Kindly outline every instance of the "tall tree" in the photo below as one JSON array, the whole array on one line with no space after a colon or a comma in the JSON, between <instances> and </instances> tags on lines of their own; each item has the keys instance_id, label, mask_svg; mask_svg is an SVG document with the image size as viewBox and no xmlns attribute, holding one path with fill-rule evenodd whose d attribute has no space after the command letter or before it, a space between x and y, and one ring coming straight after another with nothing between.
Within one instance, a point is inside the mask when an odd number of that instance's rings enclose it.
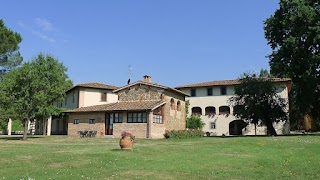
<instances>
[{"instance_id":1,"label":"tall tree","mask_svg":"<svg viewBox=\"0 0 320 180\"><path fill-rule=\"evenodd\" d=\"M17 66L21 64L22 60L22 58L19 51L19 44L22 40L21 35L13 31L6 27L2 19L0 19L0 75Z\"/></svg>"},{"instance_id":2,"label":"tall tree","mask_svg":"<svg viewBox=\"0 0 320 180\"><path fill-rule=\"evenodd\" d=\"M276 89L272 83L269 78L258 78L247 76L247 77L240 79L240 84L235 87L235 95L229 99L230 103L235 106L234 111L235 116L243 120L248 123L252 123L256 125L266 125L268 132L272 135L277 135L272 123L287 120L288 115L286 108L287 107L286 100L282 98L276 93Z\"/></svg>"},{"instance_id":3,"label":"tall tree","mask_svg":"<svg viewBox=\"0 0 320 180\"><path fill-rule=\"evenodd\" d=\"M264 29L266 38L273 51L269 57L270 59L271 73L279 77L290 77L293 83L292 94L291 94L294 110L300 114L300 118L309 113L313 118L313 120L318 120L320 123L320 113L319 109L320 103L320 5L319 0L280 0L280 6L270 18L266 19Z\"/></svg>"},{"instance_id":4,"label":"tall tree","mask_svg":"<svg viewBox=\"0 0 320 180\"><path fill-rule=\"evenodd\" d=\"M35 119L37 117L48 117L52 115L56 115L60 113L60 109L57 108L52 104L54 100L64 99L65 93L72 85L66 73L67 69L65 66L50 55L39 54L36 58L31 61L24 64L20 67L12 70L7 74L3 76L3 80L0 84L0 103L4 104L5 110L4 108L5 114L9 117L15 117L24 120L25 127L23 139L27 139L27 129L28 121Z\"/></svg>"}]
</instances>

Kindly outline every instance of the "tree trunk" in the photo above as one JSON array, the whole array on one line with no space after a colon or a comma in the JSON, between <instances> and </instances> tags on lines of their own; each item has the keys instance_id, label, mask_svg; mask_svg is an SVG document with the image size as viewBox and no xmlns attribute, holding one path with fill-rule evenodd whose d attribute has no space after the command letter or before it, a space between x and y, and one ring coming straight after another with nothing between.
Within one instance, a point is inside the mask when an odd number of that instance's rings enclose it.
<instances>
[{"instance_id":1,"label":"tree trunk","mask_svg":"<svg viewBox=\"0 0 320 180\"><path fill-rule=\"evenodd\" d=\"M47 119L43 118L42 117L43 127L43 135L46 135L47 125Z\"/></svg>"},{"instance_id":2,"label":"tree trunk","mask_svg":"<svg viewBox=\"0 0 320 180\"><path fill-rule=\"evenodd\" d=\"M272 124L272 122L266 124L268 132L271 134L269 135L277 136L277 134Z\"/></svg>"},{"instance_id":3,"label":"tree trunk","mask_svg":"<svg viewBox=\"0 0 320 180\"><path fill-rule=\"evenodd\" d=\"M23 141L27 140L28 126L28 119L24 119L24 127L23 140L22 138Z\"/></svg>"},{"instance_id":4,"label":"tree trunk","mask_svg":"<svg viewBox=\"0 0 320 180\"><path fill-rule=\"evenodd\" d=\"M255 137L257 135L256 124L254 124L255 126Z\"/></svg>"}]
</instances>

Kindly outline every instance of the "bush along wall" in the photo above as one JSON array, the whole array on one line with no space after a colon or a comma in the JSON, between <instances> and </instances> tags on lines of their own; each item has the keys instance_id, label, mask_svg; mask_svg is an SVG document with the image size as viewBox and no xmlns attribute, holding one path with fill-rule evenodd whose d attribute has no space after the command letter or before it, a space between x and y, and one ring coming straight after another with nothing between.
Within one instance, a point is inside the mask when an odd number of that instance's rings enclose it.
<instances>
[{"instance_id":1,"label":"bush along wall","mask_svg":"<svg viewBox=\"0 0 320 180\"><path fill-rule=\"evenodd\" d=\"M178 130L166 131L166 133L164 135L166 139L172 138L181 139L186 139L190 138L203 137L203 131L198 129L189 129L187 130L180 130L176 131Z\"/></svg>"}]
</instances>

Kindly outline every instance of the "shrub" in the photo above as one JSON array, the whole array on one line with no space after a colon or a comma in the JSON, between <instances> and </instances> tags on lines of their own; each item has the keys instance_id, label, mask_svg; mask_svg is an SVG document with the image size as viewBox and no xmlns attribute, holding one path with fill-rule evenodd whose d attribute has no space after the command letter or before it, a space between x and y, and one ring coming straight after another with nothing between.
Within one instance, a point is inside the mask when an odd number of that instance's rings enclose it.
<instances>
[{"instance_id":1,"label":"shrub","mask_svg":"<svg viewBox=\"0 0 320 180\"><path fill-rule=\"evenodd\" d=\"M20 120L13 120L12 123L12 131L23 131L24 129L22 124ZM7 131L8 120L0 120L0 131Z\"/></svg>"},{"instance_id":2,"label":"shrub","mask_svg":"<svg viewBox=\"0 0 320 180\"><path fill-rule=\"evenodd\" d=\"M203 135L203 134L202 130L196 129L190 129L188 130L178 130L166 131L164 135L166 139L172 138L183 139L199 137L202 137Z\"/></svg>"},{"instance_id":3,"label":"shrub","mask_svg":"<svg viewBox=\"0 0 320 180\"><path fill-rule=\"evenodd\" d=\"M195 129L199 128L202 129L205 124L206 123L203 123L201 118L198 116L196 116L192 115L192 116L187 118L187 128Z\"/></svg>"}]
</instances>

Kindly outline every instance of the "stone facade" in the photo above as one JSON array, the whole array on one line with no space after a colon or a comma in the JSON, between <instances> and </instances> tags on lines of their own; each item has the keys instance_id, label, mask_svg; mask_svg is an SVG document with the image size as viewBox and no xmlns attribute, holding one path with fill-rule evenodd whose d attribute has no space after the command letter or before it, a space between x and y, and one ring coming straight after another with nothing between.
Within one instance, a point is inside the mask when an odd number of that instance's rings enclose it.
<instances>
[{"instance_id":1,"label":"stone facade","mask_svg":"<svg viewBox=\"0 0 320 180\"><path fill-rule=\"evenodd\" d=\"M118 93L119 99L119 101L137 101L154 100L161 100L161 96L163 92L163 90L152 87L149 87L145 85L136 85L131 87L130 87L121 91Z\"/></svg>"},{"instance_id":2,"label":"stone facade","mask_svg":"<svg viewBox=\"0 0 320 180\"><path fill-rule=\"evenodd\" d=\"M164 136L164 135L166 128L164 124L158 124L152 123L151 126L151 133L150 138L163 138Z\"/></svg>"},{"instance_id":3,"label":"stone facade","mask_svg":"<svg viewBox=\"0 0 320 180\"><path fill-rule=\"evenodd\" d=\"M147 136L147 123L115 123L114 126L113 136L117 138L120 138L123 131L128 131L137 138L146 138Z\"/></svg>"},{"instance_id":4,"label":"stone facade","mask_svg":"<svg viewBox=\"0 0 320 180\"><path fill-rule=\"evenodd\" d=\"M136 85L129 88L123 90L118 93L119 99L121 101L154 100L164 100L166 103L163 109L162 108L163 113L163 117L166 131L167 130L184 130L186 127L185 100L185 96L174 93L168 91L164 91L163 89L152 87L144 85ZM175 103L176 108L177 107L177 103L179 100L180 104L180 109L175 108L171 108L171 100L173 99Z\"/></svg>"},{"instance_id":5,"label":"stone facade","mask_svg":"<svg viewBox=\"0 0 320 180\"><path fill-rule=\"evenodd\" d=\"M101 137L104 136L105 132L105 112L94 112L90 113L70 113L68 119L68 136L79 137L79 135L78 131L82 131L86 130L91 131L97 131L97 137ZM93 124L89 124L89 119L95 119L97 123ZM74 124L74 120L79 118L80 122L79 124Z\"/></svg>"},{"instance_id":6,"label":"stone facade","mask_svg":"<svg viewBox=\"0 0 320 180\"><path fill-rule=\"evenodd\" d=\"M157 101L161 102L161 100L166 103L161 106L156 108L156 112L161 112L162 118L162 122L161 124L153 122L154 115L153 109L147 109L147 123L127 123L127 113L132 111L128 111L117 112L122 114L123 119L122 123L113 123L113 136L120 139L122 131L128 131L133 134L137 138L164 138L164 134L166 130L184 130L186 127L185 100L184 94L176 92L175 91L151 85L141 84L136 84L121 90L118 93L119 102L124 101ZM70 113L68 123L68 136L79 136L78 131L83 130L93 130L98 132L97 137L105 136L106 127L105 122L106 113L112 113L110 112L107 111L103 112ZM96 124L89 124L89 119L96 119ZM79 119L81 124L74 124L74 119ZM142 110L140 111L133 111L134 112L146 112L146 110Z\"/></svg>"},{"instance_id":7,"label":"stone facade","mask_svg":"<svg viewBox=\"0 0 320 180\"><path fill-rule=\"evenodd\" d=\"M186 98L185 97L181 95L177 95L173 93L167 92L166 91L164 98L163 98L166 102L166 104L164 110L165 122L165 126L166 130L182 130L186 129L186 106L184 98ZM174 107L171 107L171 102L173 98L174 103ZM180 104L181 108L179 110L177 107L178 102L180 102Z\"/></svg>"}]
</instances>

